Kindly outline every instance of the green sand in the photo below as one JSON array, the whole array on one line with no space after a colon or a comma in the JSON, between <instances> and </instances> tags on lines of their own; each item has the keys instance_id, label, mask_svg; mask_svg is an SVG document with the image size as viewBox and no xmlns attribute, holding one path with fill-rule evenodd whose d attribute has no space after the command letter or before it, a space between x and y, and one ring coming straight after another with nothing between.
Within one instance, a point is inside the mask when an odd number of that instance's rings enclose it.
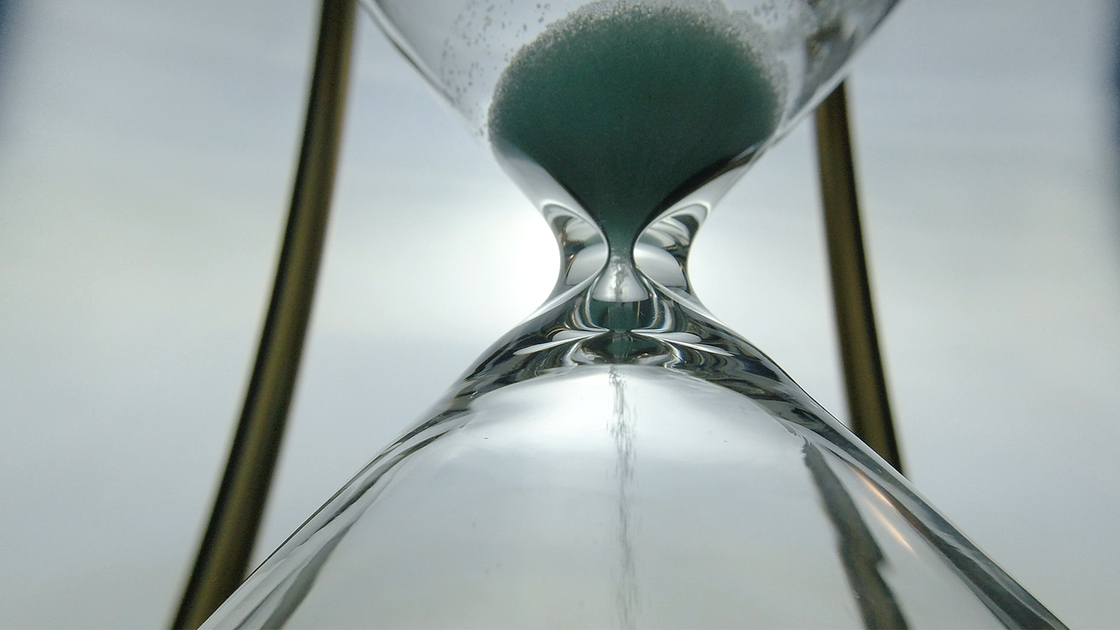
<instances>
[{"instance_id":1,"label":"green sand","mask_svg":"<svg viewBox=\"0 0 1120 630\"><path fill-rule=\"evenodd\" d=\"M640 232L655 215L697 188L750 148L768 138L776 126L778 102L772 82L737 28L698 11L673 6L639 7L613 2L596 4L550 26L541 36L518 52L499 81L489 115L489 131L498 151L509 152L512 146L547 170L599 223L613 248L629 250Z\"/></svg>"}]
</instances>

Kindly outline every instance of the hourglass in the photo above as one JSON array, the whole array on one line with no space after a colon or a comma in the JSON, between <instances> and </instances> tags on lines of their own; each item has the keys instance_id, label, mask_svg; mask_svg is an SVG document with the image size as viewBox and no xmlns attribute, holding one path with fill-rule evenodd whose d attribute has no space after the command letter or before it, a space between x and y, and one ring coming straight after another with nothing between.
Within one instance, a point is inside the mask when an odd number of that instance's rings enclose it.
<instances>
[{"instance_id":1,"label":"hourglass","mask_svg":"<svg viewBox=\"0 0 1120 630\"><path fill-rule=\"evenodd\" d=\"M399 48L465 119L541 212L560 244L561 270L550 298L524 321L492 346L433 407L376 457L269 557L203 627L740 627L1061 627L1061 623L918 496L908 483L806 394L769 358L710 314L693 293L686 271L689 247L714 203L759 155L830 88L848 57L882 20L893 0L624 0L528 2L376 0L366 6Z\"/></svg>"}]
</instances>

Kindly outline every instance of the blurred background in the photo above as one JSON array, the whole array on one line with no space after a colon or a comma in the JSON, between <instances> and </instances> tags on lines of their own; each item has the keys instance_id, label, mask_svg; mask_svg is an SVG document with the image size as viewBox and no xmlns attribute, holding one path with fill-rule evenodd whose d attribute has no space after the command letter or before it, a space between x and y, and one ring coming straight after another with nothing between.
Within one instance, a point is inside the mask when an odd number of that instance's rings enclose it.
<instances>
[{"instance_id":1,"label":"blurred background","mask_svg":"<svg viewBox=\"0 0 1120 630\"><path fill-rule=\"evenodd\" d=\"M192 561L228 449L263 318L290 193L317 25L319 3L307 0L173 2L59 0L0 4L0 627L157 627L168 623ZM1116 94L1117 4L1110 2L904 0L854 62L849 84L868 252L895 418L910 479L955 524L1069 625L1119 628L1120 519L1120 187ZM490 343L534 309L551 287L559 260L544 222L469 133L363 15L358 28L347 126L321 281L289 429L258 549L258 562L442 392ZM846 415L832 315L812 135L804 123L760 161L726 197L701 232L691 265L697 292L715 314L762 348L838 418Z\"/></svg>"}]
</instances>

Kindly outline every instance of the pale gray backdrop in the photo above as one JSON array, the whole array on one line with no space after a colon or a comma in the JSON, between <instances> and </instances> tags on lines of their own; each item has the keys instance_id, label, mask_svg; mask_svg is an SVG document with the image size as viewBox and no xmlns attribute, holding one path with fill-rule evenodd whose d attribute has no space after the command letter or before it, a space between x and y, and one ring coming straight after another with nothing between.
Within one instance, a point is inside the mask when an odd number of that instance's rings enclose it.
<instances>
[{"instance_id":1,"label":"pale gray backdrop","mask_svg":"<svg viewBox=\"0 0 1120 630\"><path fill-rule=\"evenodd\" d=\"M314 1L169 2L61 1L13 4L8 42L0 50L0 627L156 627L167 623L195 550L237 414L267 298L297 147L318 10ZM1120 626L1114 595L1120 582L1120 462L1120 206L1117 202L1114 3L905 0L855 63L851 89L869 254L896 417L911 479L963 530L1071 626ZM320 288L289 433L257 556L266 554L456 377L490 342L532 310L548 291L558 259L544 224L476 142L362 15L341 170ZM827 407L845 416L831 316L811 136L802 124L730 193L701 233L692 265L697 291L712 310L770 354Z\"/></svg>"}]
</instances>

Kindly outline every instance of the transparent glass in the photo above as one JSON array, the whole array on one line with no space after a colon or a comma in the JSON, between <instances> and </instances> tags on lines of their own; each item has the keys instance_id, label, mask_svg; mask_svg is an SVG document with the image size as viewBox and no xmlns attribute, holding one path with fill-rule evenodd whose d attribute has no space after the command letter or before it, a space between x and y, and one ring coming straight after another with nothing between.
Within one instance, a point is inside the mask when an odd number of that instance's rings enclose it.
<instances>
[{"instance_id":1,"label":"transparent glass","mask_svg":"<svg viewBox=\"0 0 1120 630\"><path fill-rule=\"evenodd\" d=\"M1061 623L919 497L907 482L807 395L763 353L718 322L693 295L687 273L688 248L712 206L753 160L833 84L846 60L890 10L892 0L502 2L384 1L367 7L400 49L458 110L537 206L557 237L563 265L552 295L532 316L492 346L449 392L292 535L210 619L204 627L887 627L1061 627Z\"/></svg>"}]
</instances>

